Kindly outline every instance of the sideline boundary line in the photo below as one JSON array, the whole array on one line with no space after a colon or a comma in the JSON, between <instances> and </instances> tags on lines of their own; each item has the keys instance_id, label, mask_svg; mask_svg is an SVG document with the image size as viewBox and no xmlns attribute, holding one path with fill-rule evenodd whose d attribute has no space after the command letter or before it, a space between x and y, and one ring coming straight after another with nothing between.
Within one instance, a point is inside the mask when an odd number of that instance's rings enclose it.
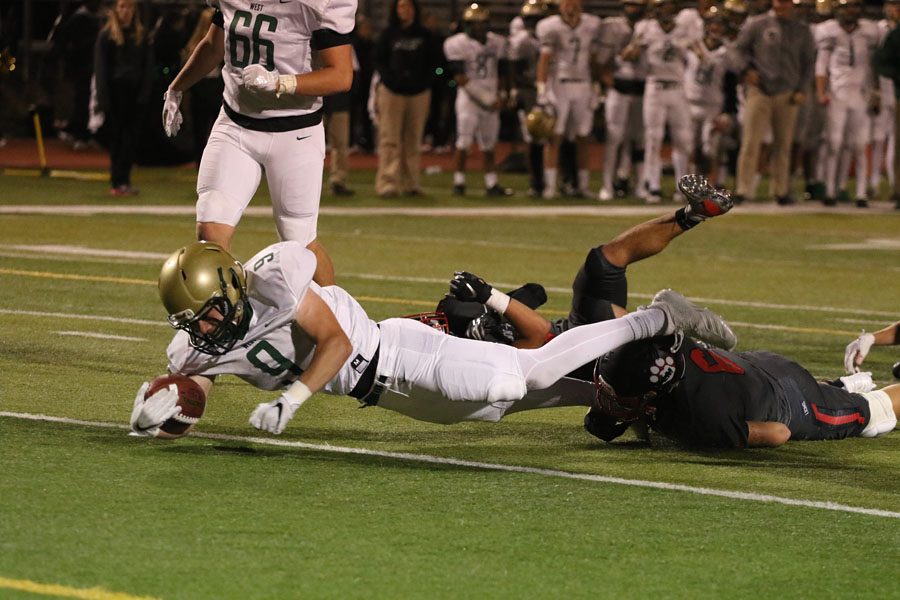
<instances>
[{"instance_id":1,"label":"sideline boundary line","mask_svg":"<svg viewBox=\"0 0 900 600\"><path fill-rule=\"evenodd\" d=\"M766 494L725 490L654 481L633 479L541 468L474 461L429 455L317 444L279 439L196 432L192 432L191 437L214 440L249 443L349 455L360 455L423 463L464 467L472 469L534 475L592 482L688 493L740 500L818 509L895 519L900 519L900 512L852 506L839 503L796 499ZM0 417L102 428L128 430L128 426L117 423L90 421L36 414L0 411Z\"/></svg>"}]
</instances>

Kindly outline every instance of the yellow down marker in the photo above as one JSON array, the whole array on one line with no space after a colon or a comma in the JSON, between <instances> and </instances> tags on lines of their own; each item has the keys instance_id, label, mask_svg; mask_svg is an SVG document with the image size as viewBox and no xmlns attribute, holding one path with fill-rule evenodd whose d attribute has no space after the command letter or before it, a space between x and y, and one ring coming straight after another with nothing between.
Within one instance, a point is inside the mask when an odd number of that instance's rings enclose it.
<instances>
[{"instance_id":1,"label":"yellow down marker","mask_svg":"<svg viewBox=\"0 0 900 600\"><path fill-rule=\"evenodd\" d=\"M48 596L86 600L158 600L154 598L143 596L135 596L127 593L107 591L101 588L75 588L54 584L45 584L27 580L11 579L0 577L0 589L8 589Z\"/></svg>"}]
</instances>

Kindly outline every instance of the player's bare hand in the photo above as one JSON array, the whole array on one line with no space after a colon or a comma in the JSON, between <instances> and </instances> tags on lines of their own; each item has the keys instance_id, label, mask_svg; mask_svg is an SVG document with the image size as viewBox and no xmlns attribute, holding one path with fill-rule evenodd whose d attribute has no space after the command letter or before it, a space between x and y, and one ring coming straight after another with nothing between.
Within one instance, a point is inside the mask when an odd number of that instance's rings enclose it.
<instances>
[{"instance_id":1,"label":"player's bare hand","mask_svg":"<svg viewBox=\"0 0 900 600\"><path fill-rule=\"evenodd\" d=\"M754 69L749 69L745 74L744 79L744 83L753 86L759 86L759 73Z\"/></svg>"},{"instance_id":2,"label":"player's bare hand","mask_svg":"<svg viewBox=\"0 0 900 600\"><path fill-rule=\"evenodd\" d=\"M800 105L804 103L806 98L806 93L799 91L794 91L790 98L790 103L794 105Z\"/></svg>"},{"instance_id":3,"label":"player's bare hand","mask_svg":"<svg viewBox=\"0 0 900 600\"><path fill-rule=\"evenodd\" d=\"M828 105L830 101L830 96L826 93L817 93L817 99L818 103L824 106Z\"/></svg>"}]
</instances>

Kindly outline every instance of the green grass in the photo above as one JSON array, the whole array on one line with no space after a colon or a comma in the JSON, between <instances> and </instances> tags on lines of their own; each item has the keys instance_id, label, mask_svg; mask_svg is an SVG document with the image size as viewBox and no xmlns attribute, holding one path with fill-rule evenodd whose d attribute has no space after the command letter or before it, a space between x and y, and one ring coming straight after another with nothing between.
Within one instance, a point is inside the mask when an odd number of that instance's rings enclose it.
<instances>
[{"instance_id":1,"label":"green grass","mask_svg":"<svg viewBox=\"0 0 900 600\"><path fill-rule=\"evenodd\" d=\"M900 560L900 520L551 477L191 437L171 443L131 438L122 430L0 417L0 598L35 597L2 587L2 578L111 590L160 598L460 598L714 597L747 598L900 597L895 572ZM139 382L165 370L165 347L171 336L153 287L161 260L89 258L12 247L46 244L165 254L193 238L192 217L4 215L0 218L0 282L5 292L0 312L0 410L125 424ZM822 378L840 375L844 346L864 327L871 331L897 319L898 250L828 250L816 246L879 239L898 240L898 215L742 214L739 210L676 239L663 254L628 268L632 307L667 285L710 303L736 325L742 349L765 348L791 356ZM512 415L499 424L429 425L376 408L360 410L352 399L317 396L298 413L282 439L665 482L898 511L900 432L873 440L789 444L781 449L708 453L686 451L658 437L647 447L627 434L620 443L605 445L581 430L581 409L560 409ZM339 282L377 319L425 310L437 301L453 271L463 267L495 281L567 288L587 249L644 219L640 217L366 217L320 217L319 231L336 264ZM1 204L110 204L105 184L0 177ZM246 420L255 403L273 398L230 377L218 382L199 431L253 437ZM192 206L194 199L190 170L139 170L140 204ZM244 259L275 239L271 218L245 217L235 239L235 253ZM447 174L425 180L434 197L400 206L485 206L484 198L449 198ZM896 351L875 349L866 363L879 383L888 384ZM323 199L324 206L381 206L390 204L362 193L372 173L357 174L358 199ZM158 324L39 316L10 311L31 311L138 319ZM567 310L569 294L552 291L544 313L554 317ZM106 340L58 335L61 330L138 337L146 341ZM535 204L522 197L502 201L510 206ZM744 306L743 301L785 306ZM262 192L253 205L268 203Z\"/></svg>"}]
</instances>

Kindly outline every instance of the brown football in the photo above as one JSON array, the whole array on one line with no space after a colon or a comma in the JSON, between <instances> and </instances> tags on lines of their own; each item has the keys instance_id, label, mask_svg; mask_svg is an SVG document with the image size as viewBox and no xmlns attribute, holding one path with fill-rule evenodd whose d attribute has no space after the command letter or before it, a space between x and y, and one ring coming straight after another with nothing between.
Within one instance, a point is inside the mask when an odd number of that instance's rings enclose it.
<instances>
[{"instance_id":1,"label":"brown football","mask_svg":"<svg viewBox=\"0 0 900 600\"><path fill-rule=\"evenodd\" d=\"M158 377L152 381L146 393L145 398L152 396L156 392L173 384L177 385L179 396L177 404L180 408L180 412L163 423L160 428L165 433L175 437L186 435L193 426L197 423L204 413L206 402L206 396L201 386L189 377L181 375L166 375Z\"/></svg>"}]
</instances>

